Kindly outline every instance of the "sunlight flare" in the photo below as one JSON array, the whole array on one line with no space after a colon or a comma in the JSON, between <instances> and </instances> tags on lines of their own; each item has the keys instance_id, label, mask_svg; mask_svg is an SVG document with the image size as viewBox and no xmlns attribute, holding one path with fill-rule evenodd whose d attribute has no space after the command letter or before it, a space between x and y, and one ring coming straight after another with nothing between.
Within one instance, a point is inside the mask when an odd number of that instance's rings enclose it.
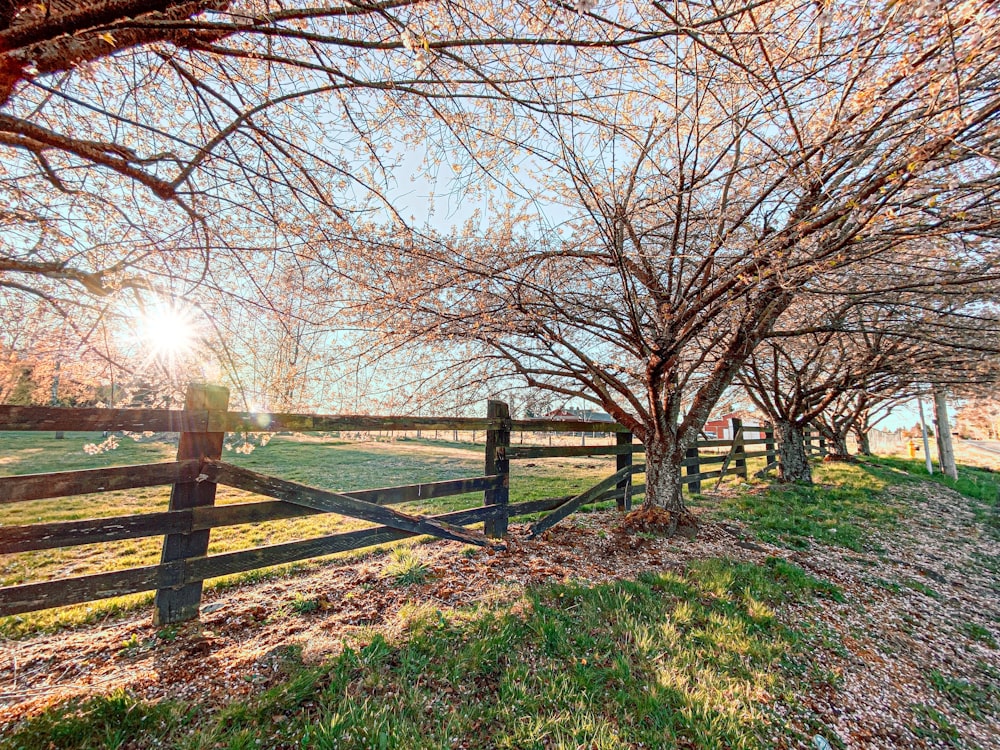
<instances>
[{"instance_id":1,"label":"sunlight flare","mask_svg":"<svg viewBox=\"0 0 1000 750\"><path fill-rule=\"evenodd\" d=\"M172 369L193 355L201 338L199 323L192 308L179 306L176 302L162 302L148 307L140 314L136 331L137 338L148 353L149 358Z\"/></svg>"}]
</instances>

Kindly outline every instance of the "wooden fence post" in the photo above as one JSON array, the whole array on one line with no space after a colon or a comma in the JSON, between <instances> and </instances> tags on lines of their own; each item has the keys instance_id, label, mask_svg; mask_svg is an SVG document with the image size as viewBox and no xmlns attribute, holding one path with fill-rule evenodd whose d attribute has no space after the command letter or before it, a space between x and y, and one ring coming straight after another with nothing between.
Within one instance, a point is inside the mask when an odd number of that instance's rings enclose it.
<instances>
[{"instance_id":1,"label":"wooden fence post","mask_svg":"<svg viewBox=\"0 0 1000 750\"><path fill-rule=\"evenodd\" d=\"M155 597L154 624L160 625L175 623L198 618L203 583L199 581L172 588L158 588ZM165 536L161 557L161 565L206 556L210 533L207 529L186 533L172 533ZM225 432L185 432L180 435L176 460L220 460ZM174 484L168 506L170 511L215 505L216 483L207 481L191 481ZM224 387L199 384L190 384L186 393L185 410L227 411L229 390Z\"/></svg>"},{"instance_id":2,"label":"wooden fence post","mask_svg":"<svg viewBox=\"0 0 1000 750\"><path fill-rule=\"evenodd\" d=\"M701 473L700 469L699 452L697 440L694 445L688 448L685 456L686 468L685 472L687 476L695 476ZM701 479L696 480L684 482L688 485L690 494L701 494Z\"/></svg>"},{"instance_id":3,"label":"wooden fence post","mask_svg":"<svg viewBox=\"0 0 1000 750\"><path fill-rule=\"evenodd\" d=\"M735 417L731 419L731 426L734 444L733 445L733 455L735 463L735 473L743 479L747 479L747 467L745 455L746 452L744 440L742 420Z\"/></svg>"},{"instance_id":4,"label":"wooden fence post","mask_svg":"<svg viewBox=\"0 0 1000 750\"><path fill-rule=\"evenodd\" d=\"M819 455L823 456L827 455L826 441L824 436L820 435L818 439L819 451Z\"/></svg>"},{"instance_id":5,"label":"wooden fence post","mask_svg":"<svg viewBox=\"0 0 1000 750\"><path fill-rule=\"evenodd\" d=\"M632 507L632 477L628 476L619 482L616 489L622 493L622 497L617 498L617 509L620 511L629 511ZM616 471L620 471L632 465L633 461L631 452L616 455ZM616 446L631 446L633 442L633 434L630 432L620 432L616 434Z\"/></svg>"},{"instance_id":6,"label":"wooden fence post","mask_svg":"<svg viewBox=\"0 0 1000 750\"><path fill-rule=\"evenodd\" d=\"M496 505L503 506L499 515L484 522L484 532L487 537L500 538L506 535L508 524L509 481L510 465L506 452L511 440L511 429L509 407L503 401L488 400L487 418L493 420L501 420L501 427L488 429L486 437L485 475L502 475L506 480L502 487L484 491L484 505Z\"/></svg>"}]
</instances>

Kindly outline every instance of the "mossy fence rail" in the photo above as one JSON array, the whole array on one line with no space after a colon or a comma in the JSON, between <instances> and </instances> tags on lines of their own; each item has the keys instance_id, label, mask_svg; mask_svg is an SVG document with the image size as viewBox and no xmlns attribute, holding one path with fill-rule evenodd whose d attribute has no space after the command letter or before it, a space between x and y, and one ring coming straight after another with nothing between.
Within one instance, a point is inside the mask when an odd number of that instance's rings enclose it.
<instances>
[{"instance_id":1,"label":"mossy fence rail","mask_svg":"<svg viewBox=\"0 0 1000 750\"><path fill-rule=\"evenodd\" d=\"M615 499L620 510L630 509L632 496L645 489L631 480L646 468L631 459L644 449L622 425L603 422L555 420L511 420L506 403L490 400L486 418L395 417L245 413L229 411L227 389L201 385L189 387L184 410L71 408L0 406L0 431L116 431L181 433L174 462L0 477L0 505L172 484L167 511L60 522L0 526L0 555L154 536L164 536L160 564L0 588L0 617L147 591L155 591L154 621L160 625L197 618L204 580L428 534L472 544L489 545L505 535L509 518L547 512L531 528L537 535L585 504ZM328 431L451 430L486 431L484 472L482 476L343 493L324 490L257 473L220 460L226 432L324 432ZM511 460L598 455L616 455L616 472L579 495L509 504ZM319 513L335 513L379 525L370 528L208 556L209 533L214 528L299 517ZM762 438L744 439L740 420L733 420L731 440L702 440L687 453L684 482L697 494L703 481L728 475L747 476L747 458L764 457L771 467L776 457L773 433L767 430ZM547 446L511 446L511 431L616 435L615 445ZM483 506L432 516L406 514L388 506L481 491ZM215 506L216 487L221 484L271 498L264 501ZM483 533L463 528L483 522ZM716 455L706 455L702 449L715 449Z\"/></svg>"}]
</instances>

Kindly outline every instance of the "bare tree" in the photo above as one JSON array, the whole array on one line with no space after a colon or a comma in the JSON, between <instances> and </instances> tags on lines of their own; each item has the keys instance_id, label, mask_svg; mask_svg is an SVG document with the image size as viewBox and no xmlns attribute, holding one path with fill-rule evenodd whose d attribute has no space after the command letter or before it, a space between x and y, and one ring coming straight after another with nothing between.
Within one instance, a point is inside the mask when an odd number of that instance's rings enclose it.
<instances>
[{"instance_id":1,"label":"bare tree","mask_svg":"<svg viewBox=\"0 0 1000 750\"><path fill-rule=\"evenodd\" d=\"M618 76L617 86L575 107L573 121L556 116L504 121L502 133L476 122L467 127L511 148L510 164L533 165L530 179L507 181L512 195L530 194L531 201L494 216L485 237L474 228L445 237L396 225L368 235L369 262L344 271L370 300L358 310L386 338L475 342L484 368L522 375L530 385L598 403L644 441L647 461L647 503L682 512L680 463L723 391L795 297L821 277L875 257L891 256L907 239L920 235L982 237L996 231L995 194L1000 183L995 138L1000 101L992 69L1000 49L996 21L985 9L942 20L892 2L870 7L864 17L834 3L816 27L815 6L765 3L718 18L703 6L655 7L687 31L665 45L658 66L646 63ZM565 216L558 228L534 216ZM535 134L529 153L517 148Z\"/></svg>"},{"instance_id":2,"label":"bare tree","mask_svg":"<svg viewBox=\"0 0 1000 750\"><path fill-rule=\"evenodd\" d=\"M222 252L248 254L260 248L300 255L312 213L331 213L347 224L384 197L393 172L414 143L430 134L414 125L430 121L442 132L496 100L520 101L524 106L545 107L528 84L537 77L569 82L611 49L650 42L666 33L663 19L607 18L560 3L507 1L485 8L452 0L345 3L325 6L205 1L31 3L11 0L0 11L0 190L6 240L0 247L0 284L51 295L40 277L70 283L95 294L159 284L165 276L195 284ZM474 149L474 143L445 145Z\"/></svg>"},{"instance_id":3,"label":"bare tree","mask_svg":"<svg viewBox=\"0 0 1000 750\"><path fill-rule=\"evenodd\" d=\"M1000 315L993 300L992 284L981 281L990 271L977 263L959 263L949 255L946 266L927 276L931 257L925 254L919 267L897 268L906 255L902 249L892 256L898 266L891 271L868 263L853 270L866 272L835 280L826 276L823 295L801 297L748 361L738 378L752 399L775 423L779 447L779 477L786 480L812 481L803 443L803 429L812 423L829 442L832 458L847 458L847 436L854 430L863 446L866 431L897 402L911 398L929 383L945 385L997 382L997 369L983 365L1000 352ZM891 290L877 290L882 283L891 284Z\"/></svg>"},{"instance_id":4,"label":"bare tree","mask_svg":"<svg viewBox=\"0 0 1000 750\"><path fill-rule=\"evenodd\" d=\"M251 402L313 404L324 388L312 382L335 342L320 288L333 260L320 251L322 239L354 236L357 225L398 214L410 175L432 174L460 161L482 171L496 166L495 156L460 135L463 121L506 117L511 106L542 110L572 105L545 100L539 81L560 88L614 66L620 48L648 57L657 39L677 32L662 15L644 19L630 8L582 11L569 2L511 0L485 5L456 0L320 3L133 1L30 2L14 0L0 4L0 308L5 312L28 298L43 300L68 324L67 347L84 346L119 365L119 380L138 368L103 334L133 327L143 308L162 298L190 310L213 340L202 351Z\"/></svg>"},{"instance_id":5,"label":"bare tree","mask_svg":"<svg viewBox=\"0 0 1000 750\"><path fill-rule=\"evenodd\" d=\"M763 342L747 360L738 378L755 405L764 412L774 425L778 450L778 477L784 481L812 482L811 471L803 434L810 425L818 428L830 443L833 456L847 456L846 434L872 402L894 392L900 382L900 362L911 359L913 346L904 338L888 335L877 326L873 309L850 306L849 301L828 312L826 320L822 317L823 307L800 302L793 314L803 328L817 329L794 336L773 335Z\"/></svg>"}]
</instances>

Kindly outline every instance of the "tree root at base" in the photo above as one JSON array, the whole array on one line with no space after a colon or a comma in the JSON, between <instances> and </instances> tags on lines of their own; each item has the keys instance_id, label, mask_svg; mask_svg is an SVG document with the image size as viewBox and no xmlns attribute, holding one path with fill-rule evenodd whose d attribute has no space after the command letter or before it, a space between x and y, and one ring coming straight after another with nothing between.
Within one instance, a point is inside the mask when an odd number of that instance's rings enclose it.
<instances>
[{"instance_id":1,"label":"tree root at base","mask_svg":"<svg viewBox=\"0 0 1000 750\"><path fill-rule=\"evenodd\" d=\"M620 527L624 533L650 533L665 536L671 536L678 534L687 538L695 538L699 525L697 517L685 510L678 513L674 513L661 507L641 507L628 513L624 518Z\"/></svg>"}]
</instances>

